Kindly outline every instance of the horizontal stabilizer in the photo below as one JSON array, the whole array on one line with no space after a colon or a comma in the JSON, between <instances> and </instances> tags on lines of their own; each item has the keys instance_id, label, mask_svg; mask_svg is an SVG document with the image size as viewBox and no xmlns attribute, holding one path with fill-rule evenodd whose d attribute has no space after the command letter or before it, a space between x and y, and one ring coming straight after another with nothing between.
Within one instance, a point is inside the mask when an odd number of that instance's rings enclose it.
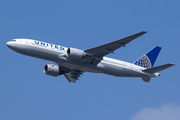
<instances>
[{"instance_id":1,"label":"horizontal stabilizer","mask_svg":"<svg viewBox=\"0 0 180 120\"><path fill-rule=\"evenodd\" d=\"M163 70L175 65L176 64L168 63L170 64L165 64L163 65L150 68L143 70L144 72L155 73Z\"/></svg>"}]
</instances>

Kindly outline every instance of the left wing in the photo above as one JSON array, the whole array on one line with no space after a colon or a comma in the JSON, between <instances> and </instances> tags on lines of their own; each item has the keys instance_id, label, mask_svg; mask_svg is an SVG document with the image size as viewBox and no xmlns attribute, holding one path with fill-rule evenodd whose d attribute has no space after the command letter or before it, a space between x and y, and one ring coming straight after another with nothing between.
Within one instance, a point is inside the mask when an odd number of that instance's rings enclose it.
<instances>
[{"instance_id":1,"label":"left wing","mask_svg":"<svg viewBox=\"0 0 180 120\"><path fill-rule=\"evenodd\" d=\"M71 82L76 83L76 80L80 80L77 78L81 77L79 76L82 75L82 72L78 70L71 70L70 72L66 73L64 73L64 75L67 79L70 83Z\"/></svg>"},{"instance_id":2,"label":"left wing","mask_svg":"<svg viewBox=\"0 0 180 120\"><path fill-rule=\"evenodd\" d=\"M84 51L88 54L90 55L86 57L83 61L83 62L88 63L95 65L96 65L102 60L104 56L110 53L114 53L115 50L121 47L125 47L125 45L133 40L138 37L146 33L147 32L144 31L140 32L136 34L132 35L122 39L117 40L113 42L108 43L100 46L85 50Z\"/></svg>"}]
</instances>

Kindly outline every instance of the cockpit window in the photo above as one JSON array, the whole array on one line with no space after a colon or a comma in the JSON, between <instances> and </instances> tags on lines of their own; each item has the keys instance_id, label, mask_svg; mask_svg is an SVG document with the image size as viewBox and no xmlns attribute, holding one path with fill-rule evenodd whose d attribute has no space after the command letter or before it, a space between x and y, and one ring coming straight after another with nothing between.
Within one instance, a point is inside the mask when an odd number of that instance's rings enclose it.
<instances>
[{"instance_id":1,"label":"cockpit window","mask_svg":"<svg viewBox=\"0 0 180 120\"><path fill-rule=\"evenodd\" d=\"M17 41L15 40L10 40L15 42Z\"/></svg>"}]
</instances>

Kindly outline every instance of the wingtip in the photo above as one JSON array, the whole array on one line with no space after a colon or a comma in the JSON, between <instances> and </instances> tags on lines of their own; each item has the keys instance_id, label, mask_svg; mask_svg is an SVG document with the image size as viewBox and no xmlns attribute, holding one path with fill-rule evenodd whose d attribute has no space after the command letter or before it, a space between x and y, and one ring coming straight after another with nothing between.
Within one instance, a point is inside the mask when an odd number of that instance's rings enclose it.
<instances>
[{"instance_id":1,"label":"wingtip","mask_svg":"<svg viewBox=\"0 0 180 120\"><path fill-rule=\"evenodd\" d=\"M140 31L143 33L147 33L149 31Z\"/></svg>"},{"instance_id":2,"label":"wingtip","mask_svg":"<svg viewBox=\"0 0 180 120\"><path fill-rule=\"evenodd\" d=\"M172 66L176 65L172 63L168 63Z\"/></svg>"}]
</instances>

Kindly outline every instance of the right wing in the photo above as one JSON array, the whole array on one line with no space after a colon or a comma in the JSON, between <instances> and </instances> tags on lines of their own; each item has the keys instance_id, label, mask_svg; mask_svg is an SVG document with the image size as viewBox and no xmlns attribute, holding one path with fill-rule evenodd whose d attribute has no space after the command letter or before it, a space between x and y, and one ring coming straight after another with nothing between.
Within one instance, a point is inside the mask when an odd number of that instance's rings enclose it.
<instances>
[{"instance_id":1,"label":"right wing","mask_svg":"<svg viewBox=\"0 0 180 120\"><path fill-rule=\"evenodd\" d=\"M89 54L90 54L90 55L86 57L83 61L83 62L91 64L96 65L102 60L104 56L110 53L114 53L115 50L121 47L125 47L125 45L133 40L138 37L146 33L147 32L143 31L141 32L140 32L136 34L129 36L125 38L120 39L113 42L112 42L99 46L85 50L84 51Z\"/></svg>"}]
</instances>

